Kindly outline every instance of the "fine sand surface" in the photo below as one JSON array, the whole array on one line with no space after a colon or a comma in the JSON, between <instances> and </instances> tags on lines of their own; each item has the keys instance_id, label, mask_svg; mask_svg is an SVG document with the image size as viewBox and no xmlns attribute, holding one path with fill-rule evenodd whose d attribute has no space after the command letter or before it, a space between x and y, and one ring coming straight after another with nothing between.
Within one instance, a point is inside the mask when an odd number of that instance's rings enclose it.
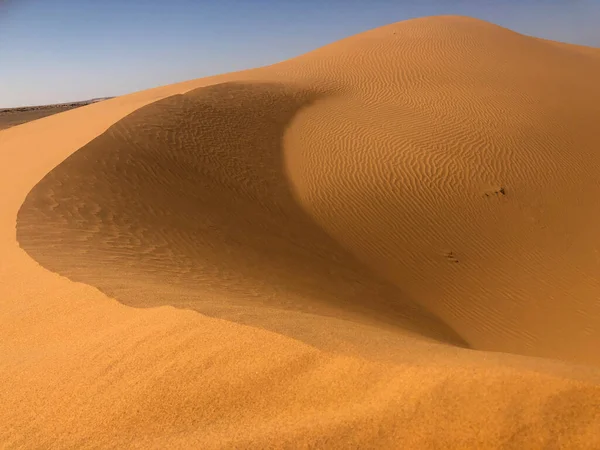
<instances>
[{"instance_id":1,"label":"fine sand surface","mask_svg":"<svg viewBox=\"0 0 600 450\"><path fill-rule=\"evenodd\" d=\"M600 449L600 161L600 50L531 38L482 21L461 17L432 17L398 23L357 35L277 65L138 92L0 131L0 448L493 448Z\"/></svg>"}]
</instances>

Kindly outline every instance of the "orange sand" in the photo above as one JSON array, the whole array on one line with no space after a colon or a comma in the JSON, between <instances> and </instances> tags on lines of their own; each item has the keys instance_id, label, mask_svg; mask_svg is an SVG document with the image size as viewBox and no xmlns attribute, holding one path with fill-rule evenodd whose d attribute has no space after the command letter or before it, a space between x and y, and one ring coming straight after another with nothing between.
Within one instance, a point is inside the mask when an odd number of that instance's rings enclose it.
<instances>
[{"instance_id":1,"label":"orange sand","mask_svg":"<svg viewBox=\"0 0 600 450\"><path fill-rule=\"evenodd\" d=\"M464 17L434 17L398 23L357 35L277 65L142 91L0 131L0 379L0 448L600 448L600 237L597 226L600 191L600 50L535 39L488 23Z\"/></svg>"}]
</instances>

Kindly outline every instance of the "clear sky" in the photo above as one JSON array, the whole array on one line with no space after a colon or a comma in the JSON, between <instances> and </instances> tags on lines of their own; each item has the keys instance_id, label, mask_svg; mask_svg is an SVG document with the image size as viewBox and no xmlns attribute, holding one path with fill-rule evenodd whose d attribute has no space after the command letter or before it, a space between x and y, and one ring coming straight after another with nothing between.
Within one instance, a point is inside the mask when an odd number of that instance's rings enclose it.
<instances>
[{"instance_id":1,"label":"clear sky","mask_svg":"<svg viewBox=\"0 0 600 450\"><path fill-rule=\"evenodd\" d=\"M160 0L0 0L0 107L54 103L117 95L184 80L274 63L298 55L347 36L390 23L415 17L443 14L461 14L488 20L524 33L552 39L600 47L600 0Z\"/></svg>"}]
</instances>

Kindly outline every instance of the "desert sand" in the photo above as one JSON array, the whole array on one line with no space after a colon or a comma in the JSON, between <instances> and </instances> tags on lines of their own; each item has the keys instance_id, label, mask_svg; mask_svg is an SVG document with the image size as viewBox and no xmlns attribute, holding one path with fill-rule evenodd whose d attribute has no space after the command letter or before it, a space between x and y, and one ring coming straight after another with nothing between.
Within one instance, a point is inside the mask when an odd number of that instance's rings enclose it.
<instances>
[{"instance_id":1,"label":"desert sand","mask_svg":"<svg viewBox=\"0 0 600 450\"><path fill-rule=\"evenodd\" d=\"M275 65L157 88L100 102L0 131L0 448L40 448L600 448L600 235L597 231L600 191L600 50L528 37L477 19L443 16L404 21L357 35Z\"/></svg>"}]
</instances>

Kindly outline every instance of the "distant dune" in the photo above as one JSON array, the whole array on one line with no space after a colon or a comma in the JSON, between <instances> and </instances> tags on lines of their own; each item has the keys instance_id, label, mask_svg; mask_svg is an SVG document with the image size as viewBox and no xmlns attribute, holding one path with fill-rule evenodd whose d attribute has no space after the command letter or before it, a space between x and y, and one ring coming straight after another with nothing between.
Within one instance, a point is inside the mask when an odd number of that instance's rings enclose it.
<instances>
[{"instance_id":1,"label":"distant dune","mask_svg":"<svg viewBox=\"0 0 600 450\"><path fill-rule=\"evenodd\" d=\"M0 132L1 210L0 319L0 441L5 447L46 448L600 448L600 236L597 232L600 161L600 50L531 38L474 18L440 16L401 22L357 35L276 65L158 88L89 105Z\"/></svg>"},{"instance_id":2,"label":"distant dune","mask_svg":"<svg viewBox=\"0 0 600 450\"><path fill-rule=\"evenodd\" d=\"M98 98L85 101L35 106L28 106L12 108L0 108L0 130L35 120L72 109L109 99L110 97Z\"/></svg>"}]
</instances>

